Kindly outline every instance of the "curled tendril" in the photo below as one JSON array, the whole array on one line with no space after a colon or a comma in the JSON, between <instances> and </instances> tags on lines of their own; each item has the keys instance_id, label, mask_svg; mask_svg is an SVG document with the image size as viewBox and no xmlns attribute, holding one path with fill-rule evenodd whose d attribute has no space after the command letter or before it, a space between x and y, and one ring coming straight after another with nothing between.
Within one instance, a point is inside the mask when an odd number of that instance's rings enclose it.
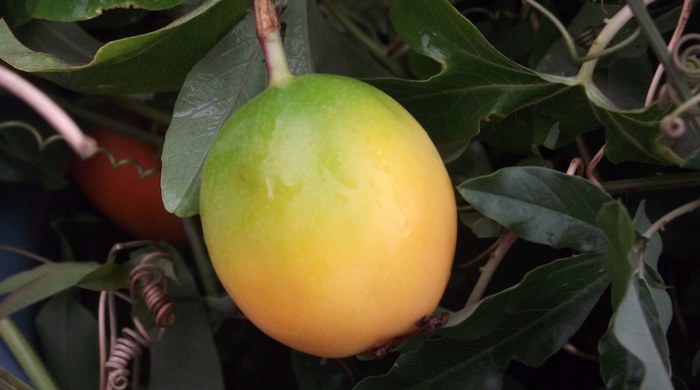
<instances>
[{"instance_id":1,"label":"curled tendril","mask_svg":"<svg viewBox=\"0 0 700 390\"><path fill-rule=\"evenodd\" d=\"M14 128L18 128L26 131L32 135L36 142L38 151L42 152L51 145L59 141L65 141L64 137L60 134L55 134L45 138L40 132L28 123L20 121L7 121L0 123L0 130ZM103 147L97 146L96 152L105 155L113 169L118 169L126 165L130 165L135 167L140 178L142 179L154 174L159 174L159 169L144 169L139 163L132 159L125 159L117 160L111 152Z\"/></svg>"},{"instance_id":2,"label":"curled tendril","mask_svg":"<svg viewBox=\"0 0 700 390\"><path fill-rule=\"evenodd\" d=\"M139 266L135 267L130 274L129 281L130 289L132 298L140 297L154 316L156 324L159 328L163 328L171 326L175 320L175 305L167 297L167 285L165 276L162 270L158 265L154 264L155 260L163 258L169 258L166 252L152 252L145 256L142 260Z\"/></svg>"},{"instance_id":3,"label":"curled tendril","mask_svg":"<svg viewBox=\"0 0 700 390\"><path fill-rule=\"evenodd\" d=\"M682 73L691 88L694 89L700 86L700 34L694 33L684 35L680 40L672 54L672 56L674 63Z\"/></svg>"},{"instance_id":4,"label":"curled tendril","mask_svg":"<svg viewBox=\"0 0 700 390\"><path fill-rule=\"evenodd\" d=\"M698 105L700 99L697 94L700 89L700 34L692 33L681 37L675 49L672 53L672 59L675 65L679 70L693 93L697 93L689 100L684 102L676 90L665 84L660 88L660 103L666 105L673 104L679 107L669 116L679 116L682 114L688 114L696 116L700 115L700 109Z\"/></svg>"},{"instance_id":5,"label":"curled tendril","mask_svg":"<svg viewBox=\"0 0 700 390\"><path fill-rule=\"evenodd\" d=\"M129 328L122 328L122 337L118 338L113 346L110 356L105 365L108 372L107 381L108 390L122 390L127 388L131 371L129 368L130 363L141 355L143 348L147 348L151 346L153 341L149 333L143 327L139 321L135 319L134 323L136 330Z\"/></svg>"},{"instance_id":6,"label":"curled tendril","mask_svg":"<svg viewBox=\"0 0 700 390\"><path fill-rule=\"evenodd\" d=\"M562 36L566 45L572 60L578 63L582 63L594 60L617 52L631 45L640 35L640 29L638 28L632 33L620 42L612 46L603 49L599 51L582 56L579 55L576 49L576 38L571 35L559 19L535 0L521 0L538 11L555 26ZM579 39L584 44L592 44L595 39L589 40L586 36L593 33L585 30L580 33L584 35Z\"/></svg>"},{"instance_id":7,"label":"curled tendril","mask_svg":"<svg viewBox=\"0 0 700 390\"><path fill-rule=\"evenodd\" d=\"M589 50L598 33L598 26L589 26L575 35L573 37L574 42L579 46Z\"/></svg>"},{"instance_id":8,"label":"curled tendril","mask_svg":"<svg viewBox=\"0 0 700 390\"><path fill-rule=\"evenodd\" d=\"M102 147L98 146L96 152L97 153L102 154L107 157L108 160L113 169L118 169L127 165L130 165L135 167L140 178L142 179L151 175L159 173L159 169L144 169L139 163L134 160L129 158L117 160L115 156L108 150Z\"/></svg>"},{"instance_id":9,"label":"curled tendril","mask_svg":"<svg viewBox=\"0 0 700 390\"><path fill-rule=\"evenodd\" d=\"M672 53L672 57L674 64L680 71L691 90L695 95L685 101L682 100L677 92L666 84L661 88L660 101L663 104L674 103L677 107L673 112L662 119L660 123L660 129L664 136L674 139L682 137L686 132L686 123L681 115L700 116L700 94L698 93L700 89L700 34L692 33L681 37L675 49Z\"/></svg>"},{"instance_id":10,"label":"curled tendril","mask_svg":"<svg viewBox=\"0 0 700 390\"><path fill-rule=\"evenodd\" d=\"M128 387L133 365L134 369L133 377L138 378L138 362L144 348L149 348L162 337L164 330L175 323L175 305L167 296L167 279L162 268L155 264L158 259L172 260L166 252L155 251L145 255L137 266L133 268L129 275L129 288L132 301L141 299L154 317L157 330L154 335L146 329L138 317L132 316L133 328L127 327L122 328L121 337L117 338L112 345L110 355L102 367L107 373L106 383L103 382L107 390L122 390ZM115 247L110 254L120 249Z\"/></svg>"},{"instance_id":11,"label":"curled tendril","mask_svg":"<svg viewBox=\"0 0 700 390\"><path fill-rule=\"evenodd\" d=\"M19 128L25 130L31 134L36 141L38 150L41 151L45 150L46 148L57 141L63 140L63 137L59 134L55 134L48 137L44 137L41 133L28 123L20 121L8 121L0 123L0 130L12 128Z\"/></svg>"}]
</instances>

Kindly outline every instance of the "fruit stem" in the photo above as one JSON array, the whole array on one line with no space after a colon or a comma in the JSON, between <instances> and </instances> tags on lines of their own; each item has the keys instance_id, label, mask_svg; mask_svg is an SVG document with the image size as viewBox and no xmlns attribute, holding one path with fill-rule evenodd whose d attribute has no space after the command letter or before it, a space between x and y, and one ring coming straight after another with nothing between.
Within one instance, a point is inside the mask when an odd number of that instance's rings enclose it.
<instances>
[{"instance_id":1,"label":"fruit stem","mask_svg":"<svg viewBox=\"0 0 700 390\"><path fill-rule=\"evenodd\" d=\"M269 82L269 86L279 86L293 77L289 69L288 64L281 37L280 28L280 24L276 7L273 0L254 0L254 9L256 20L256 29L259 42L263 51Z\"/></svg>"}]
</instances>

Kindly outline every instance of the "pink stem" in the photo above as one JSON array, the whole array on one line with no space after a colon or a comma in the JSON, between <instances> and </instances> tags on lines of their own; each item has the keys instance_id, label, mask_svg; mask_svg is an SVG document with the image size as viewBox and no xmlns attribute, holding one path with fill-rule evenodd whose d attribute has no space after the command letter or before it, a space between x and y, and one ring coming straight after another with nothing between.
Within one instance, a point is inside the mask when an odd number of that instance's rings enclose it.
<instances>
[{"instance_id":1,"label":"pink stem","mask_svg":"<svg viewBox=\"0 0 700 390\"><path fill-rule=\"evenodd\" d=\"M74 150L77 154L83 158L87 158L93 155L97 150L97 145L94 139L84 134L73 120L54 102L45 94L33 85L15 73L0 65L0 86L5 88L28 104L61 134L65 140Z\"/></svg>"},{"instance_id":2,"label":"pink stem","mask_svg":"<svg viewBox=\"0 0 700 390\"><path fill-rule=\"evenodd\" d=\"M683 33L692 10L693 0L684 0L683 6L681 12L676 28L668 45L669 52L675 51L677 45ZM645 101L645 108L653 103L660 80L664 72L663 65L659 64L649 87Z\"/></svg>"}]
</instances>

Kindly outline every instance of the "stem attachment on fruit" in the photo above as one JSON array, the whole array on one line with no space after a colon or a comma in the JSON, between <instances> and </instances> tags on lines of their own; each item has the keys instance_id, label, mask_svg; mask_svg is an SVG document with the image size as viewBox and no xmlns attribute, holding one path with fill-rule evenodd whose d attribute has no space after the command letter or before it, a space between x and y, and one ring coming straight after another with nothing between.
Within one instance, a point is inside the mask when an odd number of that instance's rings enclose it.
<instances>
[{"instance_id":1,"label":"stem attachment on fruit","mask_svg":"<svg viewBox=\"0 0 700 390\"><path fill-rule=\"evenodd\" d=\"M277 10L273 0L255 0L254 5L256 20L256 29L259 42L263 51L269 82L269 86L276 86L293 77L289 69L281 37L279 20Z\"/></svg>"}]
</instances>

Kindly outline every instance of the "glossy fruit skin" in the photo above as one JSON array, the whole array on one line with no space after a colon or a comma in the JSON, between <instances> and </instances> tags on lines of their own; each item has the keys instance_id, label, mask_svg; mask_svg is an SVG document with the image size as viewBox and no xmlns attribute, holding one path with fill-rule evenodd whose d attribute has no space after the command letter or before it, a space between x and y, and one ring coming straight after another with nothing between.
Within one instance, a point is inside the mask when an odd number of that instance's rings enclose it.
<instances>
[{"instance_id":1,"label":"glossy fruit skin","mask_svg":"<svg viewBox=\"0 0 700 390\"><path fill-rule=\"evenodd\" d=\"M140 178L136 166L129 164L114 169L105 154L99 153L88 159L76 161L73 171L76 182L91 201L110 221L137 239L165 240L174 243L181 243L185 241L185 233L181 220L164 209L160 192L160 174L156 173ZM100 146L112 153L116 160L131 159L138 163L143 170L160 169L160 156L157 148L145 142L100 126L90 134Z\"/></svg>"},{"instance_id":2,"label":"glossy fruit skin","mask_svg":"<svg viewBox=\"0 0 700 390\"><path fill-rule=\"evenodd\" d=\"M413 330L417 319L433 313L443 293L450 274L456 239L457 218L454 192L445 167L426 133L409 113L387 95L365 83L345 77L315 74L295 78L281 86L270 87L232 115L215 141L205 162L200 195L200 210L207 247L220 280L242 312L265 333L291 347L316 356L339 357L360 353Z\"/></svg>"}]
</instances>

